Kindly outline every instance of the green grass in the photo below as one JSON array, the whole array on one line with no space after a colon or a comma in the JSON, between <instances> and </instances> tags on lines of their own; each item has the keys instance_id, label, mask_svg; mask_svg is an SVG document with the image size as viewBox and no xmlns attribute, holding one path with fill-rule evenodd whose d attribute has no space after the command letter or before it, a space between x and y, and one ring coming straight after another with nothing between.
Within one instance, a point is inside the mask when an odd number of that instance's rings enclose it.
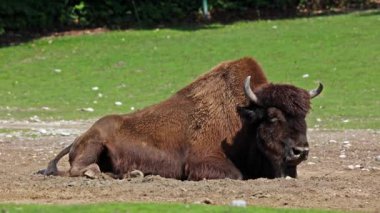
<instances>
[{"instance_id":1,"label":"green grass","mask_svg":"<svg viewBox=\"0 0 380 213\"><path fill-rule=\"evenodd\" d=\"M235 59L245 56L252 56L260 62L271 81L292 84L308 89L314 88L320 79L325 85L325 90L321 96L313 100L313 110L308 118L310 126L318 125L323 128L380 128L380 88L380 16L378 11L371 12L334 16L285 20L250 22L241 22L229 25L214 25L201 29L175 29L114 31L95 35L70 36L38 39L18 46L8 47L0 49L0 119L16 118L23 119L36 115L44 119L81 119L96 118L106 114L131 112L131 107L138 109L163 100L221 61ZM94 108L95 112L84 112L79 110L88 107ZM123 106L115 106L114 101L121 101ZM91 91L94 86L99 87L99 91ZM52 110L41 110L45 105ZM301 78L305 74L309 74L309 78ZM102 93L103 97L98 97L98 93ZM60 68L60 73L54 72Z\"/></svg>"},{"instance_id":2,"label":"green grass","mask_svg":"<svg viewBox=\"0 0 380 213\"><path fill-rule=\"evenodd\" d=\"M239 212L247 213L251 212L258 213L322 213L326 212L333 213L338 211L330 211L307 209L279 209L255 207L246 207L248 208L225 206L215 206L197 205L175 204L150 204L146 203L142 204L108 204L64 205L32 205L4 204L0 204L0 210L3 212L15 213L13 212L36 212L40 213L59 212L79 212L83 213L90 212L88 213L97 212L114 212L116 213L121 212L152 212L173 213L182 212L206 212L241 213Z\"/></svg>"},{"instance_id":3,"label":"green grass","mask_svg":"<svg viewBox=\"0 0 380 213\"><path fill-rule=\"evenodd\" d=\"M13 129L4 128L0 128L0 134L5 134L17 132L27 132L30 130L24 129L15 129L11 128Z\"/></svg>"}]
</instances>

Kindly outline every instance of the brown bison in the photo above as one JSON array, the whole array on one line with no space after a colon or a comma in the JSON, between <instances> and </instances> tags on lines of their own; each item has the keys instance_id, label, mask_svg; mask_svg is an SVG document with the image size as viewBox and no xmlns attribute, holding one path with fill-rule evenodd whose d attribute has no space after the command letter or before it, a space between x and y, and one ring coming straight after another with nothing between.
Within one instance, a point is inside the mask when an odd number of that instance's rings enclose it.
<instances>
[{"instance_id":1,"label":"brown bison","mask_svg":"<svg viewBox=\"0 0 380 213\"><path fill-rule=\"evenodd\" d=\"M146 174L152 174L164 177L186 180L216 179L227 178L235 179L265 177L279 177L287 175L296 176L296 166L307 157L308 146L306 138L306 128L305 117L310 107L310 98L319 94L321 90L310 92L288 85L269 84L262 70L256 61L250 58L241 59L222 63L181 90L165 101L130 114L105 116L98 121L68 147L63 150L49 163L47 169L37 172L46 175L61 175L78 176L94 173L107 172L118 178L122 178L134 170L139 170ZM66 172L57 170L57 162L69 152L70 169ZM254 91L250 89L250 84L254 86Z\"/></svg>"}]
</instances>

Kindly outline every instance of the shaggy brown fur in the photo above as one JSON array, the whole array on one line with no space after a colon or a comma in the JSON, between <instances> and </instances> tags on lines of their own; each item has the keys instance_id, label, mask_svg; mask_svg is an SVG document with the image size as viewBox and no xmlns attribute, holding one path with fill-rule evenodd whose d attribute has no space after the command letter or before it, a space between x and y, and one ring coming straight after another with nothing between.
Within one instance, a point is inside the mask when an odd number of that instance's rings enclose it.
<instances>
[{"instance_id":1,"label":"shaggy brown fur","mask_svg":"<svg viewBox=\"0 0 380 213\"><path fill-rule=\"evenodd\" d=\"M235 135L243 127L240 118L236 111L236 106L248 104L242 89L243 82L246 76L251 75L256 77L252 81L252 85L259 86L268 82L258 63L250 58L243 58L238 60L221 63L167 100L134 113L123 115L113 115L104 117L99 120L86 132L74 141L70 149L69 158L71 167L68 173L58 172L56 165L59 160L69 149L64 150L53 160L49 164L48 168L39 172L48 175L65 175L76 176L83 175L88 169L96 173L103 171L110 172L119 177L135 169L140 170L145 173L154 174L173 178L194 180L224 178L242 179L241 173L228 158L221 146L222 142L233 145Z\"/></svg>"},{"instance_id":2,"label":"shaggy brown fur","mask_svg":"<svg viewBox=\"0 0 380 213\"><path fill-rule=\"evenodd\" d=\"M282 110L282 111L290 116L301 116L305 117L310 109L310 96L308 91L298 88L292 85L280 84L268 84L256 90L255 89L255 93L261 101L260 104L264 107L275 107Z\"/></svg>"}]
</instances>

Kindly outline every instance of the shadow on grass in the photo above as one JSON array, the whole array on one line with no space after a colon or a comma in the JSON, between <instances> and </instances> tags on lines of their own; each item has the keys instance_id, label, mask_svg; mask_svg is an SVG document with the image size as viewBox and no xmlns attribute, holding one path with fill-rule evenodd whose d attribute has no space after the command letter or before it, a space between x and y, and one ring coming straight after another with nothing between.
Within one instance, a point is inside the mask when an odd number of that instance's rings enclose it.
<instances>
[{"instance_id":1,"label":"shadow on grass","mask_svg":"<svg viewBox=\"0 0 380 213\"><path fill-rule=\"evenodd\" d=\"M92 28L68 27L60 29L53 29L41 31L27 31L13 32L11 31L0 34L0 48L5 47L18 45L32 41L39 38L48 37L66 36L69 35L73 36L82 35L89 35L101 33L114 30L148 30L160 28L161 29L172 29L182 31L187 31L210 30L217 29L223 27L220 25L226 25L233 24L239 21L247 21L270 20L277 20L290 19L303 18L307 17L309 18L321 16L327 16L347 14L357 12L363 12L358 14L360 16L371 16L380 15L380 9L366 9L362 10L352 10L330 11L326 11L318 13L312 13L294 16L273 16L264 17L242 18L234 18L223 20L218 19L213 21L207 22L187 24L161 26L163 25L151 26L120 27L111 29L109 28L102 28L96 27ZM220 24L219 26L215 24ZM377 6L380 8L380 5Z\"/></svg>"},{"instance_id":2,"label":"shadow on grass","mask_svg":"<svg viewBox=\"0 0 380 213\"><path fill-rule=\"evenodd\" d=\"M121 27L112 29L108 28L101 28L97 27L91 28L80 28L76 27L70 28L56 29L40 31L26 31L14 32L12 31L6 32L0 35L0 48L3 47L14 46L29 42L39 38L48 37L68 36L89 35L97 34L115 30L150 30L159 28L162 29L173 29L181 31L191 31L216 29L221 28L221 26L213 25L210 23L190 24L186 24L175 26L168 26L140 27L136 26L136 27L125 28ZM218 22L211 22L216 23Z\"/></svg>"},{"instance_id":3,"label":"shadow on grass","mask_svg":"<svg viewBox=\"0 0 380 213\"><path fill-rule=\"evenodd\" d=\"M357 14L360 16L376 16L380 15L380 6L379 4L379 9L377 10L371 10L367 12Z\"/></svg>"}]
</instances>

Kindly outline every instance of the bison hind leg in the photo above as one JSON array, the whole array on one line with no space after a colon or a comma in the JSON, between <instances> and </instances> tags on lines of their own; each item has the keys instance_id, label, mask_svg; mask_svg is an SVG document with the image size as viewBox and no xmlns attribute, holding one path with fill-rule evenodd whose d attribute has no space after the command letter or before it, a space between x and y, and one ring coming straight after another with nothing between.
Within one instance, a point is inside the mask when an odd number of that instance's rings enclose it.
<instances>
[{"instance_id":1,"label":"bison hind leg","mask_svg":"<svg viewBox=\"0 0 380 213\"><path fill-rule=\"evenodd\" d=\"M100 176L101 171L99 167L96 163L93 163L83 167L74 166L70 168L69 172L71 177L84 176L93 179L99 176Z\"/></svg>"},{"instance_id":2,"label":"bison hind leg","mask_svg":"<svg viewBox=\"0 0 380 213\"><path fill-rule=\"evenodd\" d=\"M92 179L99 177L100 177L101 173L101 171L98 165L94 163L95 164L91 164L85 168L80 171L80 173L84 175L86 177Z\"/></svg>"}]
</instances>

